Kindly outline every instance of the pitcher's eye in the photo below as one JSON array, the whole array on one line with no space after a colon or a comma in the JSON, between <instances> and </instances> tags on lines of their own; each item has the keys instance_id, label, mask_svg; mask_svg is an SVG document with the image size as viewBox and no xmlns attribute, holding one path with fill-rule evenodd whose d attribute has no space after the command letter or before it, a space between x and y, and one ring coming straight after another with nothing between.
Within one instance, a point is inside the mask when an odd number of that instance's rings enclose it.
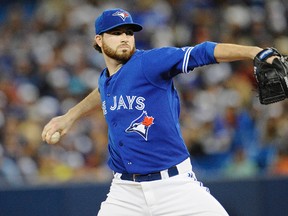
<instances>
[{"instance_id":1,"label":"pitcher's eye","mask_svg":"<svg viewBox=\"0 0 288 216\"><path fill-rule=\"evenodd\" d=\"M133 36L134 34L133 30L128 30L124 33L126 33L126 35Z\"/></svg>"},{"instance_id":2,"label":"pitcher's eye","mask_svg":"<svg viewBox=\"0 0 288 216\"><path fill-rule=\"evenodd\" d=\"M118 35L117 36L122 34L122 32L120 31L113 31L111 32L110 33L110 34L114 35Z\"/></svg>"}]
</instances>

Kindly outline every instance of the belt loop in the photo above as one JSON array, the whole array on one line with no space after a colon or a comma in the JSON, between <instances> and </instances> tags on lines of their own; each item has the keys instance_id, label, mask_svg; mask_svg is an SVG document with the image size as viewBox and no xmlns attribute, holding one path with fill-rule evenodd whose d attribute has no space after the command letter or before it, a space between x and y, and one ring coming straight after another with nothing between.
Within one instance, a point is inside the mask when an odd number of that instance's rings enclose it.
<instances>
[{"instance_id":1,"label":"belt loop","mask_svg":"<svg viewBox=\"0 0 288 216\"><path fill-rule=\"evenodd\" d=\"M121 173L113 172L115 178L120 179L122 175Z\"/></svg>"},{"instance_id":2,"label":"belt loop","mask_svg":"<svg viewBox=\"0 0 288 216\"><path fill-rule=\"evenodd\" d=\"M169 178L168 171L168 169L162 171L160 171L160 174L162 179L166 179Z\"/></svg>"}]
</instances>

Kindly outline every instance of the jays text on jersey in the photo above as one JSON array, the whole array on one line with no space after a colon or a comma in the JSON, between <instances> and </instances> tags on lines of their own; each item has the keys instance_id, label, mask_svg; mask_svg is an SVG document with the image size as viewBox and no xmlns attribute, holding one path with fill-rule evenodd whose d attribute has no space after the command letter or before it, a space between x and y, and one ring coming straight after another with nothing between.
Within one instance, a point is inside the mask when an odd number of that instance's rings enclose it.
<instances>
[{"instance_id":1,"label":"jays text on jersey","mask_svg":"<svg viewBox=\"0 0 288 216\"><path fill-rule=\"evenodd\" d=\"M108 163L111 169L119 173L133 173L144 174L156 172L164 170L181 162L189 156L188 151L182 137L179 123L180 105L178 96L173 84L172 78L180 73L187 73L196 67L209 64L216 63L214 56L214 49L216 44L212 42L205 42L192 47L185 47L181 48L167 47L149 50L145 51L141 50L137 50L128 62L123 65L119 71L112 76L108 76L107 69L103 70L99 79L99 90L102 102L102 107L108 126L108 133L109 141L108 146L110 157Z\"/></svg>"}]
</instances>

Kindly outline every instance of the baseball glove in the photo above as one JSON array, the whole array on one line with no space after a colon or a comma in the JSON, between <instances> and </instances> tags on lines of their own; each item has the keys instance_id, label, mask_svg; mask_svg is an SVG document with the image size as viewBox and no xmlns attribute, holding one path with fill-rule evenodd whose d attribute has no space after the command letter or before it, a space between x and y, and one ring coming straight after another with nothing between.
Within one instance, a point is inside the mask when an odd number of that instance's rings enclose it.
<instances>
[{"instance_id":1,"label":"baseball glove","mask_svg":"<svg viewBox=\"0 0 288 216\"><path fill-rule=\"evenodd\" d=\"M258 86L259 98L261 104L269 104L281 101L288 97L288 60L287 56L282 55L274 48L268 48L263 50L256 55L254 59L254 74L256 78ZM266 59L273 56L278 56L274 59L272 64L266 63Z\"/></svg>"}]
</instances>

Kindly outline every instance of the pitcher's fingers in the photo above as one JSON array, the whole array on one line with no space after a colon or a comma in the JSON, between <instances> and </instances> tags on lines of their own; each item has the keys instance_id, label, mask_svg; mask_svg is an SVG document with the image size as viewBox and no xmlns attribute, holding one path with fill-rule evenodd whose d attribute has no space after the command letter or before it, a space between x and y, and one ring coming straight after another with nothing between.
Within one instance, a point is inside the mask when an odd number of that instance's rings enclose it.
<instances>
[{"instance_id":1,"label":"pitcher's fingers","mask_svg":"<svg viewBox=\"0 0 288 216\"><path fill-rule=\"evenodd\" d=\"M46 135L49 130L50 126L49 128L49 122L48 125L47 123L43 129L41 136L43 141L47 140L46 139Z\"/></svg>"},{"instance_id":2,"label":"pitcher's fingers","mask_svg":"<svg viewBox=\"0 0 288 216\"><path fill-rule=\"evenodd\" d=\"M46 133L47 133L45 129L45 127L42 131L41 138L42 136L42 141L45 141Z\"/></svg>"},{"instance_id":3,"label":"pitcher's fingers","mask_svg":"<svg viewBox=\"0 0 288 216\"><path fill-rule=\"evenodd\" d=\"M49 141L51 137L51 131L49 130L47 131L46 129L45 133L43 130L42 140L46 142L50 142Z\"/></svg>"},{"instance_id":4,"label":"pitcher's fingers","mask_svg":"<svg viewBox=\"0 0 288 216\"><path fill-rule=\"evenodd\" d=\"M47 132L45 136L45 139L46 143L50 144L54 144L50 142L53 142L51 141L52 135L57 131L53 132L52 130L51 130L47 131Z\"/></svg>"},{"instance_id":5,"label":"pitcher's fingers","mask_svg":"<svg viewBox=\"0 0 288 216\"><path fill-rule=\"evenodd\" d=\"M44 127L41 137L42 135L42 140L48 142L50 141L51 137L57 130L56 128L52 127L53 126L49 123Z\"/></svg>"}]
</instances>

